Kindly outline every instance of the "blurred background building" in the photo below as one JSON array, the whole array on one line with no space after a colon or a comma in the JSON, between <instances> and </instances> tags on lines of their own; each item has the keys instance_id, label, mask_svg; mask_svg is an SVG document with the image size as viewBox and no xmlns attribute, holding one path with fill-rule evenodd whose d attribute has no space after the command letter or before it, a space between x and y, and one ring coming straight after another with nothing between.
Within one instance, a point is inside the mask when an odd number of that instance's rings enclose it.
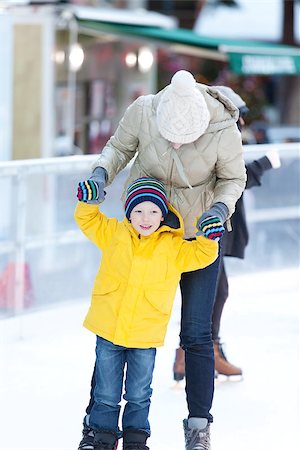
<instances>
[{"instance_id":1,"label":"blurred background building","mask_svg":"<svg viewBox=\"0 0 300 450\"><path fill-rule=\"evenodd\" d=\"M261 131L270 128L269 138L293 139L298 136L300 94L299 1L287 1L276 0L257 2L246 0L226 1L216 0L198 1L114 0L34 1L0 1L1 72L0 77L0 158L4 160L45 157L83 153L98 153L115 128L126 107L139 95L155 92L167 84L175 71L182 68L192 71L201 83L229 85L244 97L251 110L250 121L260 143Z\"/></svg>"}]
</instances>

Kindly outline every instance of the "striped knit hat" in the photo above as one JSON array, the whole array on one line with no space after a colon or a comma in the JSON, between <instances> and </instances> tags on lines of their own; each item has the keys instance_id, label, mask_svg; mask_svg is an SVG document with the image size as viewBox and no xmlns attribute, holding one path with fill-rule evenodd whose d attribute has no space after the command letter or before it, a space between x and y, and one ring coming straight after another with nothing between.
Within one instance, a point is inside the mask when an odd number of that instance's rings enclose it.
<instances>
[{"instance_id":1,"label":"striped knit hat","mask_svg":"<svg viewBox=\"0 0 300 450\"><path fill-rule=\"evenodd\" d=\"M164 184L161 182L153 178L141 177L143 178L139 178L130 184L127 190L125 205L125 214L128 220L129 220L132 209L137 205L145 201L150 201L156 204L161 210L164 218L167 216L168 212L167 199Z\"/></svg>"}]
</instances>

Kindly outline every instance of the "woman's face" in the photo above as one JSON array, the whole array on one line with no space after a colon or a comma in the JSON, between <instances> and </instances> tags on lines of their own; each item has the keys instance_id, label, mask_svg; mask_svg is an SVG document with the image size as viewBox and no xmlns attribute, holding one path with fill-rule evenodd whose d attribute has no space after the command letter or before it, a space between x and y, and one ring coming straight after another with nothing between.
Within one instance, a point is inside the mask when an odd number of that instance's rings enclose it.
<instances>
[{"instance_id":1,"label":"woman's face","mask_svg":"<svg viewBox=\"0 0 300 450\"><path fill-rule=\"evenodd\" d=\"M184 144L180 144L171 142L172 147L176 150L177 150Z\"/></svg>"}]
</instances>

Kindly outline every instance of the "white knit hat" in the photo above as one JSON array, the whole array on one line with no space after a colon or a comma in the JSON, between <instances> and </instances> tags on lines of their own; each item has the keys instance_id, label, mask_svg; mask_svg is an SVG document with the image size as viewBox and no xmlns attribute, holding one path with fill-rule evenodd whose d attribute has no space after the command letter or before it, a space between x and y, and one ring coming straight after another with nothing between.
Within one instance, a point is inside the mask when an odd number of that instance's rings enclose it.
<instances>
[{"instance_id":1,"label":"white knit hat","mask_svg":"<svg viewBox=\"0 0 300 450\"><path fill-rule=\"evenodd\" d=\"M196 81L191 73L184 70L180 70L173 75L171 83L165 90L160 100L157 110L157 123L159 131L164 138L173 143L184 144L193 142L199 138L208 127L210 116L205 100L203 96L196 86Z\"/></svg>"}]
</instances>

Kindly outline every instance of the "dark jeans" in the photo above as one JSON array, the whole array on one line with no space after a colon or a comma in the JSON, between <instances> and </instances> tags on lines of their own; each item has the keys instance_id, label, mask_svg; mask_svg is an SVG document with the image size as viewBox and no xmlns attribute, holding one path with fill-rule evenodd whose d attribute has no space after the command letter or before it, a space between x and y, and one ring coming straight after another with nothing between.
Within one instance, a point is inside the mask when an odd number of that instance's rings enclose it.
<instances>
[{"instance_id":1,"label":"dark jeans","mask_svg":"<svg viewBox=\"0 0 300 450\"><path fill-rule=\"evenodd\" d=\"M220 265L218 277L216 294L212 318L212 337L214 341L219 339L220 326L221 318L224 306L226 301L228 297L228 280L226 272L223 258L220 258Z\"/></svg>"},{"instance_id":2,"label":"dark jeans","mask_svg":"<svg viewBox=\"0 0 300 450\"><path fill-rule=\"evenodd\" d=\"M212 315L219 264L219 257L214 263L204 269L182 274L180 285L182 298L181 323L180 344L185 351L186 389L188 412L189 410L189 417L194 417L207 418L211 423L213 418L210 412L214 391L214 356L211 332L212 322Z\"/></svg>"},{"instance_id":3,"label":"dark jeans","mask_svg":"<svg viewBox=\"0 0 300 450\"><path fill-rule=\"evenodd\" d=\"M215 295L219 264L219 257L215 262L206 268L182 274L180 284L182 299L181 326L180 339L181 346L185 349L186 365L186 386L187 404L189 413L189 417L194 417L207 418L211 423L213 419L210 413L214 390L214 356L211 332L212 322L212 314ZM92 385L90 402L85 412L89 415L94 402L93 387L95 383L95 368L92 380Z\"/></svg>"},{"instance_id":4,"label":"dark jeans","mask_svg":"<svg viewBox=\"0 0 300 450\"><path fill-rule=\"evenodd\" d=\"M145 431L150 436L150 427L148 419L152 391L151 386L155 361L156 349L152 348L145 349L129 348L116 345L100 337L97 337L96 356L96 364L93 378L95 382L93 394L93 403L91 407L89 421L90 426L96 430L110 430L115 432L120 435L120 431L118 427L121 400L123 387L124 371L126 366L125 391L124 398L126 402L122 418L122 429L134 428Z\"/></svg>"}]
</instances>

